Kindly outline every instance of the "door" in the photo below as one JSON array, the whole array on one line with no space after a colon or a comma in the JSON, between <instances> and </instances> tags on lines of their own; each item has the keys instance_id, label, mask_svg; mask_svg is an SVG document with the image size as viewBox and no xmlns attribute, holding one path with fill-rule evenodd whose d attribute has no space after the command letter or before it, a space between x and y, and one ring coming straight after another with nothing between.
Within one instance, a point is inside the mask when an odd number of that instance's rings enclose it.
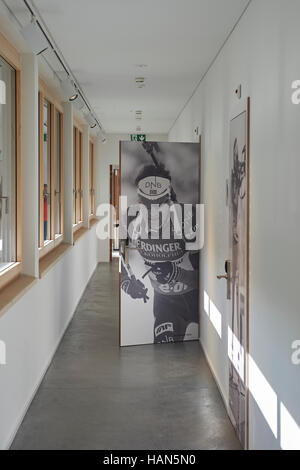
<instances>
[{"instance_id":1,"label":"door","mask_svg":"<svg viewBox=\"0 0 300 470\"><path fill-rule=\"evenodd\" d=\"M248 306L249 290L248 285L249 234L249 107L250 103L249 99L246 108L232 119L230 125L229 183L228 199L229 205L229 243L230 261L227 265L227 271L231 282L228 325L229 384L229 411L231 419L243 447L247 447L248 421L248 395L247 372L248 334Z\"/></svg>"},{"instance_id":2,"label":"door","mask_svg":"<svg viewBox=\"0 0 300 470\"><path fill-rule=\"evenodd\" d=\"M122 142L120 154L120 174L122 203L120 209L121 218L120 301L120 342L122 346L131 345L198 340L199 310L199 247L197 243L196 228L198 224L197 211L199 200L199 163L200 157L199 144L189 144L146 142Z\"/></svg>"}]
</instances>

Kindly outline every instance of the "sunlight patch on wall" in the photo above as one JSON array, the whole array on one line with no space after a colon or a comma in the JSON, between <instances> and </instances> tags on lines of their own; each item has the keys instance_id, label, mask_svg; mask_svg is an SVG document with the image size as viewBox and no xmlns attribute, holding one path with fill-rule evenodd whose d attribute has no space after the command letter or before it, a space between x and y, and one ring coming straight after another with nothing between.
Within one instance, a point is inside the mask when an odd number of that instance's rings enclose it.
<instances>
[{"instance_id":1,"label":"sunlight patch on wall","mask_svg":"<svg viewBox=\"0 0 300 470\"><path fill-rule=\"evenodd\" d=\"M291 415L286 408L282 402L280 405L280 442L282 450L300 450L300 428L299 426Z\"/></svg>"},{"instance_id":2,"label":"sunlight patch on wall","mask_svg":"<svg viewBox=\"0 0 300 470\"><path fill-rule=\"evenodd\" d=\"M222 316L220 312L212 301L210 299L210 318L212 323L220 338L222 338Z\"/></svg>"},{"instance_id":3,"label":"sunlight patch on wall","mask_svg":"<svg viewBox=\"0 0 300 470\"><path fill-rule=\"evenodd\" d=\"M277 439L277 396L275 392L255 362L249 354L249 389L253 397L274 435Z\"/></svg>"},{"instance_id":4,"label":"sunlight patch on wall","mask_svg":"<svg viewBox=\"0 0 300 470\"><path fill-rule=\"evenodd\" d=\"M209 304L210 300L208 295L206 291L204 291L204 310L207 315L210 316L209 309Z\"/></svg>"}]
</instances>

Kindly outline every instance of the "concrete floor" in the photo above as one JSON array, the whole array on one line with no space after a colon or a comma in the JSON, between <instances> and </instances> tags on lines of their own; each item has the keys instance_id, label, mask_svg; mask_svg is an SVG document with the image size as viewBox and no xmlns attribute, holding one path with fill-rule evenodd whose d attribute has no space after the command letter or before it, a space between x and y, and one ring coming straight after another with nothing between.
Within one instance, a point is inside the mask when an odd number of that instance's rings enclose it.
<instances>
[{"instance_id":1,"label":"concrete floor","mask_svg":"<svg viewBox=\"0 0 300 470\"><path fill-rule=\"evenodd\" d=\"M120 349L118 345L118 266L116 260L111 264L99 264L79 304L74 317L56 353L52 363L28 411L12 445L12 449L104 449L108 450L161 449L241 449L226 412L222 400L198 342L133 347Z\"/></svg>"}]
</instances>

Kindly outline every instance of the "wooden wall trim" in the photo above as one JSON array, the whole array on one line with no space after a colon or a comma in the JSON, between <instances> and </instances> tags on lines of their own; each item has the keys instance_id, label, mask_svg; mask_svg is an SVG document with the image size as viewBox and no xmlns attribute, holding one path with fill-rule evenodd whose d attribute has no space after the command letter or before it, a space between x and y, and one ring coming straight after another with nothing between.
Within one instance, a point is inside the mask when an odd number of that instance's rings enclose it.
<instances>
[{"instance_id":1,"label":"wooden wall trim","mask_svg":"<svg viewBox=\"0 0 300 470\"><path fill-rule=\"evenodd\" d=\"M74 114L73 119L74 127L76 127L79 131L83 133L84 129L83 130L84 123L85 125L84 121L79 119L77 115L76 117Z\"/></svg>"},{"instance_id":2,"label":"wooden wall trim","mask_svg":"<svg viewBox=\"0 0 300 470\"><path fill-rule=\"evenodd\" d=\"M21 58L19 53L6 38L1 32L0 35L0 54L11 66L17 70L21 70Z\"/></svg>"},{"instance_id":3,"label":"wooden wall trim","mask_svg":"<svg viewBox=\"0 0 300 470\"><path fill-rule=\"evenodd\" d=\"M54 104L55 108L61 113L63 113L63 108L62 103L61 101L53 91L43 79L39 77L39 90L43 95L46 100L53 104Z\"/></svg>"}]
</instances>

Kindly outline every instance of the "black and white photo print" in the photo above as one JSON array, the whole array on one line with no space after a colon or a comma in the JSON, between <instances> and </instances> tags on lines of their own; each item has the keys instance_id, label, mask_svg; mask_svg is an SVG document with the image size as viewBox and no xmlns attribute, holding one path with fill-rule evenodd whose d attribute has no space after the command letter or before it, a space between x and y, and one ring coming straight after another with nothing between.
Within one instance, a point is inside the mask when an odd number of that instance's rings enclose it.
<instances>
[{"instance_id":1,"label":"black and white photo print","mask_svg":"<svg viewBox=\"0 0 300 470\"><path fill-rule=\"evenodd\" d=\"M121 209L121 216L127 231L127 239L122 242L121 268L120 325L121 330L120 339L122 346L143 344L176 342L198 339L199 309L199 249L191 249L188 242L195 239L196 223L196 206L199 202L199 144L142 142L121 142L121 195L127 198L127 206Z\"/></svg>"},{"instance_id":2,"label":"black and white photo print","mask_svg":"<svg viewBox=\"0 0 300 470\"><path fill-rule=\"evenodd\" d=\"M232 277L231 302L228 323L228 354L230 359L229 366L229 410L231 419L241 442L244 447L246 443L246 408L247 404L246 387L246 365L247 319L247 278L248 274L247 257L248 203L247 184L247 160L248 156L247 141L247 112L245 111L231 121L230 128L229 203L229 238L232 266L231 279Z\"/></svg>"}]
</instances>

